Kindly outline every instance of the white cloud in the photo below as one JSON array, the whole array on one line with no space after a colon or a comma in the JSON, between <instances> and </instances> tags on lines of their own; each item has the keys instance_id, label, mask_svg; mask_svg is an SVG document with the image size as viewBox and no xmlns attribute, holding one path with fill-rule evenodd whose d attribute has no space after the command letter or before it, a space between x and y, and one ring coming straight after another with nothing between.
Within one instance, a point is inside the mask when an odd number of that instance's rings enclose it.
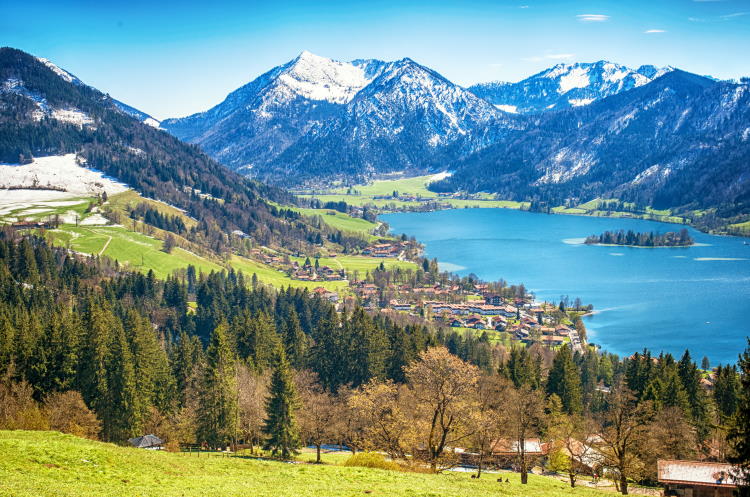
<instances>
[{"instance_id":1,"label":"white cloud","mask_svg":"<svg viewBox=\"0 0 750 497\"><path fill-rule=\"evenodd\" d=\"M518 7L521 9L528 9L529 7L529 5L522 5Z\"/></svg>"},{"instance_id":2,"label":"white cloud","mask_svg":"<svg viewBox=\"0 0 750 497\"><path fill-rule=\"evenodd\" d=\"M546 60L561 60L572 59L576 55L571 53L548 53L544 55L533 56L521 58L521 60L531 62L538 62Z\"/></svg>"},{"instance_id":3,"label":"white cloud","mask_svg":"<svg viewBox=\"0 0 750 497\"><path fill-rule=\"evenodd\" d=\"M688 20L692 22L714 22L729 21L741 17L745 16L750 15L750 12L745 11L743 12L738 12L722 15L715 17L701 18L693 17L689 17Z\"/></svg>"},{"instance_id":4,"label":"white cloud","mask_svg":"<svg viewBox=\"0 0 750 497\"><path fill-rule=\"evenodd\" d=\"M582 14L576 16L579 21L584 22L604 22L609 20L610 16L601 14Z\"/></svg>"},{"instance_id":5,"label":"white cloud","mask_svg":"<svg viewBox=\"0 0 750 497\"><path fill-rule=\"evenodd\" d=\"M650 29L643 32L646 34L654 34L663 33L667 32L665 30L657 29Z\"/></svg>"}]
</instances>

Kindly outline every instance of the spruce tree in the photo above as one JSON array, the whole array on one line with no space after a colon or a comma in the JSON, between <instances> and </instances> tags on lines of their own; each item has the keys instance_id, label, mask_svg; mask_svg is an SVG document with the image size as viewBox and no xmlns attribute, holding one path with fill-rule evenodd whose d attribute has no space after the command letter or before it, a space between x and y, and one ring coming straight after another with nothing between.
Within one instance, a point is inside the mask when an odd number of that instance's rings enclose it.
<instances>
[{"instance_id":1,"label":"spruce tree","mask_svg":"<svg viewBox=\"0 0 750 497\"><path fill-rule=\"evenodd\" d=\"M727 459L738 468L738 474L741 484L738 489L738 495L742 497L750 497L750 339L748 339L748 346L739 358L740 380L740 386L739 405L727 438L733 450L733 454Z\"/></svg>"},{"instance_id":2,"label":"spruce tree","mask_svg":"<svg viewBox=\"0 0 750 497\"><path fill-rule=\"evenodd\" d=\"M227 334L227 325L222 320L212 332L211 341L206 354L206 364L202 383L200 405L198 412L197 438L201 442L207 442L210 446L217 447L234 442L236 436L239 419L238 396L238 390L235 359Z\"/></svg>"},{"instance_id":3,"label":"spruce tree","mask_svg":"<svg viewBox=\"0 0 750 497\"><path fill-rule=\"evenodd\" d=\"M267 437L264 447L271 450L273 455L286 460L292 455L297 453L296 449L300 447L300 437L295 414L300 405L290 366L283 348L279 345L276 352L276 362L270 384L269 395L266 401L266 417L263 430Z\"/></svg>"},{"instance_id":4,"label":"spruce tree","mask_svg":"<svg viewBox=\"0 0 750 497\"><path fill-rule=\"evenodd\" d=\"M561 400L564 411L568 414L579 414L582 410L582 403L581 382L579 373L572 356L570 348L566 343L558 351L554 358L552 367L550 371L547 386L547 394L556 394Z\"/></svg>"},{"instance_id":5,"label":"spruce tree","mask_svg":"<svg viewBox=\"0 0 750 497\"><path fill-rule=\"evenodd\" d=\"M136 374L132 354L123 329L118 320L113 332L113 339L107 368L108 392L106 403L101 416L104 422L103 432L108 440L116 442L123 442L132 437L140 435L144 419L144 403L136 381Z\"/></svg>"}]
</instances>

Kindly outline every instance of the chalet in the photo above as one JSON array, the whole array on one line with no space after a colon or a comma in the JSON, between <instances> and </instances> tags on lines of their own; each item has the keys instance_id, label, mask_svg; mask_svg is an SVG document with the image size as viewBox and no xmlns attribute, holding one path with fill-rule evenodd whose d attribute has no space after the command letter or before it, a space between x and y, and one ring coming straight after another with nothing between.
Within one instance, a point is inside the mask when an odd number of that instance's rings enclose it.
<instances>
[{"instance_id":1,"label":"chalet","mask_svg":"<svg viewBox=\"0 0 750 497\"><path fill-rule=\"evenodd\" d=\"M491 324L493 328L499 331L504 331L507 326L507 319L502 316L494 316L491 320Z\"/></svg>"},{"instance_id":2,"label":"chalet","mask_svg":"<svg viewBox=\"0 0 750 497\"><path fill-rule=\"evenodd\" d=\"M521 447L517 440L501 439L492 442L492 454L502 456L517 456L520 452L519 448ZM531 456L543 456L547 454L548 450L548 444L543 442L538 438L529 438L524 440L523 448L526 455Z\"/></svg>"},{"instance_id":3,"label":"chalet","mask_svg":"<svg viewBox=\"0 0 750 497\"><path fill-rule=\"evenodd\" d=\"M402 243L382 243L371 245L365 248L362 253L374 257L397 257L402 251L404 244Z\"/></svg>"},{"instance_id":4,"label":"chalet","mask_svg":"<svg viewBox=\"0 0 750 497\"><path fill-rule=\"evenodd\" d=\"M470 312L476 313L482 315L500 315L503 310L503 307L489 304L472 304L469 308Z\"/></svg>"},{"instance_id":5,"label":"chalet","mask_svg":"<svg viewBox=\"0 0 750 497\"><path fill-rule=\"evenodd\" d=\"M410 303L406 302L400 302L396 300L391 300L390 303L390 307L395 310L398 311L411 311L412 307Z\"/></svg>"},{"instance_id":6,"label":"chalet","mask_svg":"<svg viewBox=\"0 0 750 497\"><path fill-rule=\"evenodd\" d=\"M457 319L453 319L450 323L450 326L455 328L460 327L465 327L465 323L462 321Z\"/></svg>"},{"instance_id":7,"label":"chalet","mask_svg":"<svg viewBox=\"0 0 750 497\"><path fill-rule=\"evenodd\" d=\"M516 317L517 315L517 308L514 307L509 305L506 305L501 307L499 314L504 316L507 317Z\"/></svg>"},{"instance_id":8,"label":"chalet","mask_svg":"<svg viewBox=\"0 0 750 497\"><path fill-rule=\"evenodd\" d=\"M541 337L541 341L544 345L553 346L559 346L564 344L566 337L559 335L553 335L549 336L545 336Z\"/></svg>"},{"instance_id":9,"label":"chalet","mask_svg":"<svg viewBox=\"0 0 750 497\"><path fill-rule=\"evenodd\" d=\"M665 495L683 497L731 497L737 486L737 482L732 476L734 469L730 464L709 462L676 460L657 460L657 477L659 482L665 486Z\"/></svg>"},{"instance_id":10,"label":"chalet","mask_svg":"<svg viewBox=\"0 0 750 497\"><path fill-rule=\"evenodd\" d=\"M502 297L498 295L492 294L490 295L486 295L485 298L485 304L489 305L498 306L502 305L503 304Z\"/></svg>"},{"instance_id":11,"label":"chalet","mask_svg":"<svg viewBox=\"0 0 750 497\"><path fill-rule=\"evenodd\" d=\"M563 325L559 325L556 329L555 327L555 333L559 335L567 336L571 336L570 335L573 330L572 329L568 327Z\"/></svg>"},{"instance_id":12,"label":"chalet","mask_svg":"<svg viewBox=\"0 0 750 497\"><path fill-rule=\"evenodd\" d=\"M329 291L328 289L321 287L317 287L312 291L312 295L315 295L319 297L327 300L333 303L338 302L339 296L337 292Z\"/></svg>"}]
</instances>

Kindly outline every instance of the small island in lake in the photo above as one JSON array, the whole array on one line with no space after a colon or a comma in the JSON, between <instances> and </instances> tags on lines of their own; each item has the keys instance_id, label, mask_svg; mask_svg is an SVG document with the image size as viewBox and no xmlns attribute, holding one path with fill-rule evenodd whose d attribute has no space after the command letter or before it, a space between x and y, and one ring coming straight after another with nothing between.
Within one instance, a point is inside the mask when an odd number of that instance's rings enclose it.
<instances>
[{"instance_id":1,"label":"small island in lake","mask_svg":"<svg viewBox=\"0 0 750 497\"><path fill-rule=\"evenodd\" d=\"M648 232L635 232L631 230L606 231L599 235L593 235L586 238L585 244L617 245L643 247L684 247L693 245L694 241L687 229L683 228L678 232L668 232L664 233Z\"/></svg>"}]
</instances>

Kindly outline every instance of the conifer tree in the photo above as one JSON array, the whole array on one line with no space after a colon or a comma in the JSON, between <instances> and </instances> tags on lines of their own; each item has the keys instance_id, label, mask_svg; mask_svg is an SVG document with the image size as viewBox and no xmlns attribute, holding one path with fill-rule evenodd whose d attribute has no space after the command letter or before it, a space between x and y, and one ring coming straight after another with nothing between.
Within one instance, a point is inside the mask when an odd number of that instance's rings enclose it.
<instances>
[{"instance_id":1,"label":"conifer tree","mask_svg":"<svg viewBox=\"0 0 750 497\"><path fill-rule=\"evenodd\" d=\"M714 398L720 418L721 423L724 424L734 416L738 408L740 388L736 366L732 365L723 366L719 365L716 371L716 379L713 392Z\"/></svg>"},{"instance_id":2,"label":"conifer tree","mask_svg":"<svg viewBox=\"0 0 750 497\"><path fill-rule=\"evenodd\" d=\"M733 449L733 454L727 459L738 467L738 474L741 484L738 489L738 496L743 497L750 497L750 339L748 339L748 345L744 352L740 355L738 364L740 371L740 390L738 410L727 437Z\"/></svg>"},{"instance_id":3,"label":"conifer tree","mask_svg":"<svg viewBox=\"0 0 750 497\"><path fill-rule=\"evenodd\" d=\"M108 394L104 408L100 410L103 421L103 433L108 440L116 442L123 442L132 437L141 435L140 431L143 425L144 413L144 403L138 388L132 354L123 329L118 320L113 331L113 339L107 367L107 377Z\"/></svg>"},{"instance_id":4,"label":"conifer tree","mask_svg":"<svg viewBox=\"0 0 750 497\"><path fill-rule=\"evenodd\" d=\"M197 439L201 442L206 442L211 446L216 447L234 442L236 436L239 416L238 403L238 391L235 358L227 334L227 323L222 321L217 325L212 334L210 344L206 353L206 364L202 383L200 404L198 415Z\"/></svg>"},{"instance_id":5,"label":"conifer tree","mask_svg":"<svg viewBox=\"0 0 750 497\"><path fill-rule=\"evenodd\" d=\"M267 437L264 447L271 450L273 454L285 460L289 459L291 455L296 454L296 449L300 447L300 436L295 414L300 405L290 366L282 346L277 346L276 359L269 390L269 396L266 402L266 418L264 423L263 432Z\"/></svg>"},{"instance_id":6,"label":"conifer tree","mask_svg":"<svg viewBox=\"0 0 750 497\"><path fill-rule=\"evenodd\" d=\"M580 377L572 356L569 346L566 344L559 349L554 358L547 385L547 394L555 394L561 399L563 410L568 414L579 414L582 410L582 403L581 382Z\"/></svg>"}]
</instances>

